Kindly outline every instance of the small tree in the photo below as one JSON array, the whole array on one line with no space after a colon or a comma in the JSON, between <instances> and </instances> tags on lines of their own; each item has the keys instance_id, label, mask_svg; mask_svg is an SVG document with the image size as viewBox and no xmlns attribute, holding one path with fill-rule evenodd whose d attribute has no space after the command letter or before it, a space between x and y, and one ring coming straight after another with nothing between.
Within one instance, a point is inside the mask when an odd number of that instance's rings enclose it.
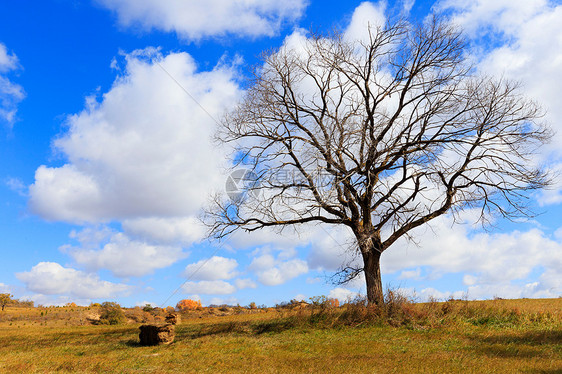
<instances>
[{"instance_id":1,"label":"small tree","mask_svg":"<svg viewBox=\"0 0 562 374\"><path fill-rule=\"evenodd\" d=\"M125 315L119 304L115 302L103 302L101 305L100 323L103 324L115 325L123 323L126 321Z\"/></svg>"},{"instance_id":2,"label":"small tree","mask_svg":"<svg viewBox=\"0 0 562 374\"><path fill-rule=\"evenodd\" d=\"M523 96L516 83L478 75L464 58L465 42L460 32L436 16L420 25L400 22L369 28L365 40L350 40L341 33L313 36L295 48L285 46L264 56L263 64L257 68L244 98L235 110L222 119L218 139L235 145L235 168L242 164L251 170L251 182L241 186L246 194L229 199L218 196L206 217L210 228L210 237L223 238L236 230L254 231L269 227L280 229L308 224L342 225L350 229L355 239L353 249L362 261L361 265L343 264L341 274L344 283L364 273L368 302L384 303L380 269L380 256L401 238L413 239L413 230L445 214L458 218L460 211L476 209L483 225L495 214L510 219L533 215L527 200L528 193L550 184L549 176L533 157L538 148L549 139L551 132L539 119L542 113L537 105Z\"/></svg>"},{"instance_id":3,"label":"small tree","mask_svg":"<svg viewBox=\"0 0 562 374\"><path fill-rule=\"evenodd\" d=\"M13 302L12 297L14 296L8 293L1 293L0 296L0 302L1 310L4 311L5 307L9 304Z\"/></svg>"}]
</instances>

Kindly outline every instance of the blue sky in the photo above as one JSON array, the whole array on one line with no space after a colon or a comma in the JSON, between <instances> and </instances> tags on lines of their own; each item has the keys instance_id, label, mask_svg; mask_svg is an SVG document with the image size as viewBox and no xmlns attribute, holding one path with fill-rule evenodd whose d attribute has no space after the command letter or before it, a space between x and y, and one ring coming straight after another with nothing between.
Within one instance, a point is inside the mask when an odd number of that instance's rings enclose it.
<instances>
[{"instance_id":1,"label":"blue sky","mask_svg":"<svg viewBox=\"0 0 562 374\"><path fill-rule=\"evenodd\" d=\"M244 92L244 80L262 51L281 46L290 38L305 37L307 30L327 31L336 28L358 35L365 26L398 11L413 20L421 20L432 10L443 12L464 29L471 42L467 55L483 73L521 81L527 95L539 101L547 112L545 118L557 132L537 159L558 173L562 168L562 109L559 104L562 87L562 2L539 0L444 0L436 2L411 0L379 2L295 0L285 1L69 0L3 2L0 13L0 183L0 291L43 304L115 300L126 306L148 303L173 305L182 298L200 298L204 303L267 304L324 294L343 299L363 290L362 280L341 287L328 281L341 262L350 236L345 230L314 226L299 234L265 232L248 235L239 234L220 244L207 242L196 218L211 192L224 190L223 155L210 141L215 125L212 119L232 107ZM467 224L453 226L448 216L417 232L418 245L399 242L382 256L383 283L423 299L467 296L476 299L496 297L557 297L562 295L562 194L559 180L551 190L529 196L541 215L529 222L496 222L486 232Z\"/></svg>"}]
</instances>

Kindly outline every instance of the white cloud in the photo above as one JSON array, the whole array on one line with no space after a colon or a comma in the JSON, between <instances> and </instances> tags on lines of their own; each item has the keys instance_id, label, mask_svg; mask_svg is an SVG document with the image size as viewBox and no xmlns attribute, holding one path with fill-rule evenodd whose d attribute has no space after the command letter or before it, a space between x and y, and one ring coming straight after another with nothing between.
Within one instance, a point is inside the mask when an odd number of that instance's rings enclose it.
<instances>
[{"instance_id":1,"label":"white cloud","mask_svg":"<svg viewBox=\"0 0 562 374\"><path fill-rule=\"evenodd\" d=\"M183 274L193 280L208 281L225 280L230 279L238 275L237 269L238 263L236 260L218 256L214 256L208 259L204 259L192 264L187 265Z\"/></svg>"},{"instance_id":2,"label":"white cloud","mask_svg":"<svg viewBox=\"0 0 562 374\"><path fill-rule=\"evenodd\" d=\"M282 262L271 268L257 272L258 280L261 283L268 286L274 286L279 285L308 272L308 266L305 261L298 259L294 259L284 262Z\"/></svg>"},{"instance_id":3,"label":"white cloud","mask_svg":"<svg viewBox=\"0 0 562 374\"><path fill-rule=\"evenodd\" d=\"M66 268L57 263L51 262L40 262L27 272L16 273L16 277L26 285L27 290L40 294L47 295L61 295L73 298L85 299L108 298L128 294L131 290L130 286L123 284L118 284L100 280L98 276L94 274L90 274L70 268Z\"/></svg>"},{"instance_id":4,"label":"white cloud","mask_svg":"<svg viewBox=\"0 0 562 374\"><path fill-rule=\"evenodd\" d=\"M8 177L5 182L7 187L11 190L15 192L19 195L24 197L27 196L27 187L20 179L11 177Z\"/></svg>"},{"instance_id":5,"label":"white cloud","mask_svg":"<svg viewBox=\"0 0 562 374\"><path fill-rule=\"evenodd\" d=\"M398 278L399 279L416 279L420 278L421 274L421 270L422 269L418 268L414 270L406 270L402 271Z\"/></svg>"},{"instance_id":6,"label":"white cloud","mask_svg":"<svg viewBox=\"0 0 562 374\"><path fill-rule=\"evenodd\" d=\"M409 13L413 7L415 3L415 0L403 0L403 9L405 13Z\"/></svg>"},{"instance_id":7,"label":"white cloud","mask_svg":"<svg viewBox=\"0 0 562 374\"><path fill-rule=\"evenodd\" d=\"M276 262L275 258L271 255L269 254L265 254L254 258L248 268L249 270L256 271L264 270L275 266Z\"/></svg>"},{"instance_id":8,"label":"white cloud","mask_svg":"<svg viewBox=\"0 0 562 374\"><path fill-rule=\"evenodd\" d=\"M471 286L477 283L478 279L477 277L470 274L465 274L463 277L463 284L468 285L466 286Z\"/></svg>"},{"instance_id":9,"label":"white cloud","mask_svg":"<svg viewBox=\"0 0 562 374\"><path fill-rule=\"evenodd\" d=\"M560 159L562 155L562 107L559 103L559 98L562 94L562 37L562 6L559 2L544 0L509 0L487 1L445 0L440 2L438 8L450 11L454 21L462 26L476 41L477 48L473 50L479 63L478 68L488 74L516 80L523 84L525 94L539 102L547 112L545 118L556 132L549 144L541 150L542 160L553 164L552 169L560 169ZM542 205L557 204L562 201L561 194L562 185L559 180L554 190L546 191L539 195L539 201Z\"/></svg>"},{"instance_id":10,"label":"white cloud","mask_svg":"<svg viewBox=\"0 0 562 374\"><path fill-rule=\"evenodd\" d=\"M308 298L304 295L302 294L298 294L292 299L299 301L306 301L307 299Z\"/></svg>"},{"instance_id":11,"label":"white cloud","mask_svg":"<svg viewBox=\"0 0 562 374\"><path fill-rule=\"evenodd\" d=\"M356 264L360 258L356 258L357 252L353 249L356 248L354 235L347 227L321 226L317 226L313 236L310 240L311 248L307 260L308 264L312 269L321 270L334 271L338 269L343 265L350 264Z\"/></svg>"},{"instance_id":12,"label":"white cloud","mask_svg":"<svg viewBox=\"0 0 562 374\"><path fill-rule=\"evenodd\" d=\"M62 251L69 254L77 263L91 270L108 269L117 277L128 277L133 276L137 277L152 273L154 270L167 267L188 255L179 246L168 246L154 245L139 241L132 240L123 233L113 233L101 249L93 248L88 246L80 247L65 246L61 248Z\"/></svg>"},{"instance_id":13,"label":"white cloud","mask_svg":"<svg viewBox=\"0 0 562 374\"><path fill-rule=\"evenodd\" d=\"M210 300L210 301L207 305L235 305L239 303L237 298L235 297L223 298L215 297Z\"/></svg>"},{"instance_id":14,"label":"white cloud","mask_svg":"<svg viewBox=\"0 0 562 374\"><path fill-rule=\"evenodd\" d=\"M405 269L416 267L429 266L430 276L437 278L446 273L467 273L463 280L467 286L471 297L483 297L497 287L498 296L505 297L500 294L503 288L512 295L517 286L514 282L524 281L532 272L542 268L543 274L562 273L562 243L555 238L551 238L538 229L533 229L524 232L516 231L505 233L474 233L468 225L454 225L450 217L442 217L432 222L431 227L421 228L412 233L419 245L408 244L403 240L387 250L382 256L381 270L385 273L391 273ZM562 281L549 278L548 287L555 290L562 288ZM545 279L540 278L537 289L546 287ZM493 297L494 293L486 296Z\"/></svg>"},{"instance_id":15,"label":"white cloud","mask_svg":"<svg viewBox=\"0 0 562 374\"><path fill-rule=\"evenodd\" d=\"M198 218L192 217L166 218L160 217L150 217L148 218L129 219L122 222L122 228L127 235L160 244L179 244L187 246L199 241L204 237L205 229Z\"/></svg>"},{"instance_id":16,"label":"white cloud","mask_svg":"<svg viewBox=\"0 0 562 374\"><path fill-rule=\"evenodd\" d=\"M219 280L215 280L211 281L187 282L182 286L183 292L188 294L221 295L231 294L235 292L236 288L231 284L225 281Z\"/></svg>"},{"instance_id":17,"label":"white cloud","mask_svg":"<svg viewBox=\"0 0 562 374\"><path fill-rule=\"evenodd\" d=\"M92 300L88 298L79 298L67 296L58 296L38 294L34 294L32 295L25 295L20 298L20 300L25 301L33 301L35 306L41 305L44 306L64 306L69 303L74 303L79 306L87 306L91 304Z\"/></svg>"},{"instance_id":18,"label":"white cloud","mask_svg":"<svg viewBox=\"0 0 562 374\"><path fill-rule=\"evenodd\" d=\"M143 306L149 305L153 307L158 305L158 304L153 302L147 301L146 300L141 302L137 302L136 301L135 306L141 307L145 307Z\"/></svg>"},{"instance_id":19,"label":"white cloud","mask_svg":"<svg viewBox=\"0 0 562 374\"><path fill-rule=\"evenodd\" d=\"M359 294L346 288L341 287L337 287L337 288L331 290L329 293L328 297L331 298L337 299L342 303L344 303L352 300L358 296L359 296Z\"/></svg>"},{"instance_id":20,"label":"white cloud","mask_svg":"<svg viewBox=\"0 0 562 374\"><path fill-rule=\"evenodd\" d=\"M560 204L562 201L562 161L558 161L550 166L549 170L555 177L554 181L552 186L547 189L541 191L538 195L538 202L541 207L552 205ZM562 131L561 129L557 131Z\"/></svg>"},{"instance_id":21,"label":"white cloud","mask_svg":"<svg viewBox=\"0 0 562 374\"><path fill-rule=\"evenodd\" d=\"M98 3L117 13L120 24L128 27L140 25L143 29L148 30L154 28L168 32L174 31L182 38L190 40L198 40L205 37L214 37L229 34L254 37L265 35L271 36L277 33L284 22L293 22L302 16L307 4L307 0L288 0L284 1L268 0L211 0L203 1L165 0L97 0Z\"/></svg>"},{"instance_id":22,"label":"white cloud","mask_svg":"<svg viewBox=\"0 0 562 374\"><path fill-rule=\"evenodd\" d=\"M68 118L68 131L54 142L55 149L67 158L68 163L60 167L41 166L36 170L35 181L29 188L31 210L46 219L76 223L124 220L126 229L148 235L155 231L147 229L147 221L163 226L171 223L158 218L178 218L165 233L155 234L167 239L194 240L200 235L194 231L186 236L177 236L178 226L185 226L207 201L210 192L224 188L224 179L221 174L225 158L222 150L210 143L217 125L211 117L218 118L222 111L234 103L240 92L235 81L235 68L219 64L212 71L198 72L191 56L185 53L173 53L163 57L153 48L126 54L127 65L125 74L116 80L111 90L104 95L99 103L91 97L85 110ZM190 93L197 103L185 93L178 83Z\"/></svg>"},{"instance_id":23,"label":"white cloud","mask_svg":"<svg viewBox=\"0 0 562 374\"><path fill-rule=\"evenodd\" d=\"M18 68L19 64L18 57L14 54L10 54L4 44L0 43L0 73L3 73Z\"/></svg>"},{"instance_id":24,"label":"white cloud","mask_svg":"<svg viewBox=\"0 0 562 374\"><path fill-rule=\"evenodd\" d=\"M451 299L464 299L469 295L463 291L448 292L446 291L444 292L430 287L422 289L420 292L418 292L412 288L400 288L396 290L399 294L403 296L411 299L417 302L424 302L432 300L445 301Z\"/></svg>"},{"instance_id":25,"label":"white cloud","mask_svg":"<svg viewBox=\"0 0 562 374\"><path fill-rule=\"evenodd\" d=\"M253 288L257 288L257 284L253 281L250 279L236 279L235 281L235 285L238 289Z\"/></svg>"},{"instance_id":26,"label":"white cloud","mask_svg":"<svg viewBox=\"0 0 562 374\"><path fill-rule=\"evenodd\" d=\"M386 1L380 1L376 4L371 2L364 2L355 9L350 22L345 31L345 38L352 41L367 41L368 33L366 33L369 27L374 28L385 26L386 20L385 12L386 8Z\"/></svg>"},{"instance_id":27,"label":"white cloud","mask_svg":"<svg viewBox=\"0 0 562 374\"><path fill-rule=\"evenodd\" d=\"M25 96L23 88L19 85L14 83L7 78L4 74L19 68L19 62L17 56L14 54L10 54L4 44L0 43L0 122L4 122L11 127L16 119L17 105Z\"/></svg>"},{"instance_id":28,"label":"white cloud","mask_svg":"<svg viewBox=\"0 0 562 374\"><path fill-rule=\"evenodd\" d=\"M11 291L11 287L3 283L0 283L0 293L10 293Z\"/></svg>"},{"instance_id":29,"label":"white cloud","mask_svg":"<svg viewBox=\"0 0 562 374\"><path fill-rule=\"evenodd\" d=\"M453 12L453 21L463 27L464 30L472 35L483 35L492 31L503 33L507 33L511 35L519 33L518 25L543 12L548 8L548 0L497 0L493 1L481 0L444 0L437 3L435 7L439 10L448 10Z\"/></svg>"}]
</instances>

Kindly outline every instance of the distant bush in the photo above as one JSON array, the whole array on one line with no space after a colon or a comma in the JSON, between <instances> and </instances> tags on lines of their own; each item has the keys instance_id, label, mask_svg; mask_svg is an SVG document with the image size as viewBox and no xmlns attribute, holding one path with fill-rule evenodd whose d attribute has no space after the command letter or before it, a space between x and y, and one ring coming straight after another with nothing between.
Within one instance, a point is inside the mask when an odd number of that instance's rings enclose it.
<instances>
[{"instance_id":1,"label":"distant bush","mask_svg":"<svg viewBox=\"0 0 562 374\"><path fill-rule=\"evenodd\" d=\"M2 311L4 311L5 307L9 304L13 302L12 297L14 295L12 295L8 293L1 293L0 296L0 306Z\"/></svg>"},{"instance_id":2,"label":"distant bush","mask_svg":"<svg viewBox=\"0 0 562 374\"><path fill-rule=\"evenodd\" d=\"M12 307L16 307L33 308L34 306L34 302L32 301L25 301L17 299L12 299L13 295L12 295L8 293L3 293L1 294L0 295L0 306L2 311L4 310L6 306L10 305Z\"/></svg>"},{"instance_id":3,"label":"distant bush","mask_svg":"<svg viewBox=\"0 0 562 374\"><path fill-rule=\"evenodd\" d=\"M146 306L143 308L137 307L130 309L123 310L126 318L138 323L150 323L154 321L154 317L151 312L152 312L153 308L149 311L145 310Z\"/></svg>"},{"instance_id":4,"label":"distant bush","mask_svg":"<svg viewBox=\"0 0 562 374\"><path fill-rule=\"evenodd\" d=\"M114 325L124 323L126 320L125 315L119 304L114 302L105 302L101 304L99 324Z\"/></svg>"}]
</instances>

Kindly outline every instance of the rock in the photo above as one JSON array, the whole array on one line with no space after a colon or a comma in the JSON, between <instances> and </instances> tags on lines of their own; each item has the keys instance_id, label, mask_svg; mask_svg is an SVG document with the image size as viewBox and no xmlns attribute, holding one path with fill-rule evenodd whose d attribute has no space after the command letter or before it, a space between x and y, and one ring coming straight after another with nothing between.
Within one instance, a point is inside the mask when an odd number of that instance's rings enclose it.
<instances>
[{"instance_id":1,"label":"rock","mask_svg":"<svg viewBox=\"0 0 562 374\"><path fill-rule=\"evenodd\" d=\"M94 324L98 324L100 321L101 314L91 313L86 315L86 319L89 323Z\"/></svg>"},{"instance_id":2,"label":"rock","mask_svg":"<svg viewBox=\"0 0 562 374\"><path fill-rule=\"evenodd\" d=\"M140 335L139 333L140 344L144 346L164 344L169 344L173 342L175 337L175 326L171 324L166 324L164 325L141 325L140 328Z\"/></svg>"},{"instance_id":3,"label":"rock","mask_svg":"<svg viewBox=\"0 0 562 374\"><path fill-rule=\"evenodd\" d=\"M179 314L175 313L169 313L165 318L166 323L174 325L180 324L181 320L181 316Z\"/></svg>"}]
</instances>

